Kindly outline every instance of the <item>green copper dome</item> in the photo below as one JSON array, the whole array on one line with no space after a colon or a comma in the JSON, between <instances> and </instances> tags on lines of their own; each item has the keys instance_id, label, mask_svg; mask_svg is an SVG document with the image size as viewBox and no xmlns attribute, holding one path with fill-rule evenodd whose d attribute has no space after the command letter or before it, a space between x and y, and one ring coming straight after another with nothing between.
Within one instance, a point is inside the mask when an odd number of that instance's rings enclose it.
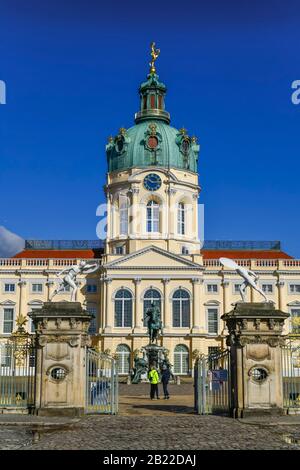
<instances>
[{"instance_id":1,"label":"green copper dome","mask_svg":"<svg viewBox=\"0 0 300 470\"><path fill-rule=\"evenodd\" d=\"M185 129L178 130L170 125L170 115L165 109L165 100L166 86L159 79L158 75L153 71L147 76L147 81L141 84L139 91L141 103L140 110L135 116L135 125L127 130L121 127L118 135L114 137L110 137L106 149L109 172L124 170L135 167L142 167L154 166L168 168L172 167L191 171L196 173L199 150L195 137L190 137Z\"/></svg>"},{"instance_id":2,"label":"green copper dome","mask_svg":"<svg viewBox=\"0 0 300 470\"><path fill-rule=\"evenodd\" d=\"M197 164L199 149L195 138L191 138L186 134L185 129L178 130L162 120L145 120L126 130L122 128L119 133L115 138L111 138L106 148L108 163L108 171L124 170L135 167L143 167L154 166L168 168L172 167L197 172Z\"/></svg>"}]
</instances>

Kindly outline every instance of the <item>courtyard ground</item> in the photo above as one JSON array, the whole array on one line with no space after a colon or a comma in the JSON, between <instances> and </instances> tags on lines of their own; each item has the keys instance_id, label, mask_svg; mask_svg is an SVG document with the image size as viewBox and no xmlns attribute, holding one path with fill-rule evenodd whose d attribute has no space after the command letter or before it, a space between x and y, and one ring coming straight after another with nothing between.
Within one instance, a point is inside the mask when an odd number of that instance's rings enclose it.
<instances>
[{"instance_id":1,"label":"courtyard ground","mask_svg":"<svg viewBox=\"0 0 300 470\"><path fill-rule=\"evenodd\" d=\"M225 416L202 416L194 414L193 403L193 387L191 382L178 385L170 385L171 400L149 400L149 384L130 385L120 384L120 393L119 414L115 416L91 415L81 419L49 418L21 415L0 415L0 449L83 449L120 450L216 450L235 449L248 450L287 449L300 450L300 416L285 416L275 419L262 418L258 419L235 420Z\"/></svg>"}]
</instances>

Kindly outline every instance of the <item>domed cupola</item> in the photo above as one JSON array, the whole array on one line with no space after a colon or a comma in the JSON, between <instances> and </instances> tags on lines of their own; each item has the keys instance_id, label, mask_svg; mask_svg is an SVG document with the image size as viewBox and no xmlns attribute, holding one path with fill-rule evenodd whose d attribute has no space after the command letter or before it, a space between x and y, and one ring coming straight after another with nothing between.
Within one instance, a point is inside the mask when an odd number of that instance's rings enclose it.
<instances>
[{"instance_id":1,"label":"domed cupola","mask_svg":"<svg viewBox=\"0 0 300 470\"><path fill-rule=\"evenodd\" d=\"M165 107L164 100L166 92L166 88L165 83L159 82L159 78L156 72L155 63L161 50L155 49L155 45L154 41L151 45L151 54L152 60L150 63L150 72L147 77L147 81L141 84L139 91L141 103L139 112L135 116L135 122L136 124L145 120L154 119L158 119L170 123L170 114L165 111Z\"/></svg>"},{"instance_id":2,"label":"domed cupola","mask_svg":"<svg viewBox=\"0 0 300 470\"><path fill-rule=\"evenodd\" d=\"M182 169L197 173L197 167L199 148L195 137L190 137L184 128L178 130L170 125L170 115L165 109L165 102L166 86L160 80L156 73L155 62L159 54L159 49L155 49L155 43L151 43L151 53L150 72L147 77L147 81L141 84L139 91L141 102L140 111L135 114L135 125L129 129L121 128L115 137L110 137L106 149L108 168L109 172L124 170L132 168L158 167Z\"/></svg>"}]
</instances>

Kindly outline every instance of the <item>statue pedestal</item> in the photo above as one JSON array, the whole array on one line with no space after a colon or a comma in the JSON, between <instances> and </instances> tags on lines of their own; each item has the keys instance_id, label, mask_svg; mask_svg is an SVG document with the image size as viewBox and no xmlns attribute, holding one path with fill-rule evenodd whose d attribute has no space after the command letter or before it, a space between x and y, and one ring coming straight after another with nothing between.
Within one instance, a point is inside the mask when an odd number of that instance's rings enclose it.
<instances>
[{"instance_id":1,"label":"statue pedestal","mask_svg":"<svg viewBox=\"0 0 300 470\"><path fill-rule=\"evenodd\" d=\"M167 349L161 346L151 343L143 347L139 350L143 353L143 358L138 358L134 361L136 365L134 369L132 379L130 383L149 382L148 377L148 373L152 364L160 371L163 364L168 364L167 353Z\"/></svg>"},{"instance_id":2,"label":"statue pedestal","mask_svg":"<svg viewBox=\"0 0 300 470\"><path fill-rule=\"evenodd\" d=\"M90 343L90 338L87 332L91 319L91 315L84 311L79 302L46 302L42 309L35 311L30 315L34 323L36 330L37 358L36 363L36 395L35 412L39 415L60 415L77 416L84 413L85 401L85 379L86 371L85 366L86 346Z\"/></svg>"},{"instance_id":3,"label":"statue pedestal","mask_svg":"<svg viewBox=\"0 0 300 470\"><path fill-rule=\"evenodd\" d=\"M236 304L235 308L221 317L226 323L228 330L227 344L230 348L231 368L231 413L233 417L245 417L250 415L283 414L283 398L282 375L281 347L285 341L282 334L284 322L290 315L274 308L273 303L241 303Z\"/></svg>"},{"instance_id":4,"label":"statue pedestal","mask_svg":"<svg viewBox=\"0 0 300 470\"><path fill-rule=\"evenodd\" d=\"M159 369L161 365L165 359L165 354L166 348L159 346L155 344L149 344L146 346L142 347L142 351L144 352L145 351L146 358L144 357L147 361L148 365L148 370L150 370L151 365L153 365Z\"/></svg>"}]
</instances>

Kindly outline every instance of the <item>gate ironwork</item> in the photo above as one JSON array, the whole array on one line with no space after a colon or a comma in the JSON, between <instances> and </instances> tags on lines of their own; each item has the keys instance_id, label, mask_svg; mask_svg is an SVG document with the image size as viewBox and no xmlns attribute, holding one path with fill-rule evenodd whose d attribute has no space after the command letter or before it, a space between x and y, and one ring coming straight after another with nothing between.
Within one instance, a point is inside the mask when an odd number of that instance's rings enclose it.
<instances>
[{"instance_id":1,"label":"gate ironwork","mask_svg":"<svg viewBox=\"0 0 300 470\"><path fill-rule=\"evenodd\" d=\"M194 371L195 411L199 414L229 414L230 408L230 355L229 350L224 350L212 354L208 356L200 356L196 362Z\"/></svg>"},{"instance_id":2,"label":"gate ironwork","mask_svg":"<svg viewBox=\"0 0 300 470\"><path fill-rule=\"evenodd\" d=\"M35 348L32 342L27 337L23 342L18 338L14 338L0 344L0 409L6 408L29 409L34 406L35 396Z\"/></svg>"},{"instance_id":3,"label":"gate ironwork","mask_svg":"<svg viewBox=\"0 0 300 470\"><path fill-rule=\"evenodd\" d=\"M85 413L108 414L116 414L118 411L118 373L115 358L91 349L86 349L86 402Z\"/></svg>"},{"instance_id":4,"label":"gate ironwork","mask_svg":"<svg viewBox=\"0 0 300 470\"><path fill-rule=\"evenodd\" d=\"M291 412L300 411L300 344L299 340L291 340L281 347L282 359L282 369L283 391L284 408L286 408Z\"/></svg>"}]
</instances>

